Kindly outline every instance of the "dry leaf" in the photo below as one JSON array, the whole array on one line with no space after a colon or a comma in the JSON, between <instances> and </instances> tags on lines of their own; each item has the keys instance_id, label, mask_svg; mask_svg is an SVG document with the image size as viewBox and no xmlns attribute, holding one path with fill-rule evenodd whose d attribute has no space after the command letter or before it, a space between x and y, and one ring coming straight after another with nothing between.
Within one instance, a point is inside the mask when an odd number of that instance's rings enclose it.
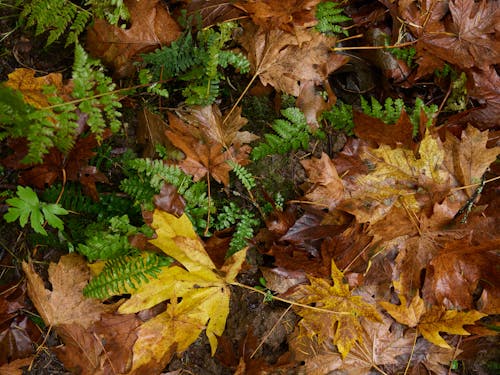
<instances>
[{"instance_id":1,"label":"dry leaf","mask_svg":"<svg viewBox=\"0 0 500 375\"><path fill-rule=\"evenodd\" d=\"M344 189L342 181L338 175L334 164L326 153L323 152L320 159L314 158L301 161L301 163L308 175L308 180L312 185L304 196L309 200L315 204L327 208L332 211L344 196Z\"/></svg>"},{"instance_id":2,"label":"dry leaf","mask_svg":"<svg viewBox=\"0 0 500 375\"><path fill-rule=\"evenodd\" d=\"M151 373L163 369L175 352L180 353L188 348L204 329L208 338L213 355L217 347L217 337L222 334L229 311L230 290L228 284L234 280L245 258L246 251L240 251L227 260L220 273L216 271L214 264L208 256L189 219L184 214L179 218L162 211L154 210L152 227L156 230L157 238L150 242L174 258L186 268L175 266L166 269L155 279L133 291L131 298L119 307L119 313L133 313L152 307L165 300L170 300L167 310L141 325L137 333L138 338L134 346L134 356L132 373L141 373L146 369Z\"/></svg>"},{"instance_id":3,"label":"dry leaf","mask_svg":"<svg viewBox=\"0 0 500 375\"><path fill-rule=\"evenodd\" d=\"M424 302L417 293L408 306L405 296L400 295L401 305L395 305L384 301L378 302L395 320L410 327L417 327L419 332L429 341L438 346L445 348L451 348L445 340L440 336L439 332L445 332L450 334L467 335L471 335L462 326L471 324L487 315L474 310L466 312L460 312L456 310L447 310L443 307L433 306L429 308L425 306Z\"/></svg>"},{"instance_id":4,"label":"dry leaf","mask_svg":"<svg viewBox=\"0 0 500 375\"><path fill-rule=\"evenodd\" d=\"M343 282L343 275L332 260L331 267L332 286L327 280L309 276L310 285L302 285L290 296L299 303L313 306L320 309L296 307L296 311L302 318L299 323L300 336L316 337L320 344L331 339L344 359L354 344L362 342L363 329L358 318L363 317L375 321L381 321L381 317L373 305L366 302L359 296L352 295L348 285Z\"/></svg>"},{"instance_id":5,"label":"dry leaf","mask_svg":"<svg viewBox=\"0 0 500 375\"><path fill-rule=\"evenodd\" d=\"M171 16L168 10L160 0L125 0L124 3L127 7L131 16L130 27L126 29L111 25L103 19L95 19L93 26L87 31L87 48L92 55L99 58L115 70L115 76L120 77L128 76L135 71L134 60L139 54L149 52L164 45L168 45L180 36L181 30L179 26Z\"/></svg>"},{"instance_id":6,"label":"dry leaf","mask_svg":"<svg viewBox=\"0 0 500 375\"><path fill-rule=\"evenodd\" d=\"M248 57L254 74L258 75L263 85L269 84L277 90L299 97L302 84L310 81L317 85L327 81L328 75L343 65L348 61L348 57L331 52L331 47L335 46L335 38L328 37L308 29L298 29L294 35L275 29L266 32L264 28L256 28L255 25L246 24L244 34L239 40L248 53Z\"/></svg>"},{"instance_id":7,"label":"dry leaf","mask_svg":"<svg viewBox=\"0 0 500 375\"><path fill-rule=\"evenodd\" d=\"M167 124L161 116L148 110L147 108L143 107L138 111L138 121L136 131L136 142L140 145L144 146L142 153L142 157L147 158L153 158L156 154L156 146L160 145L172 148L173 147L164 133L167 128Z\"/></svg>"},{"instance_id":8,"label":"dry leaf","mask_svg":"<svg viewBox=\"0 0 500 375\"><path fill-rule=\"evenodd\" d=\"M203 127L188 126L183 121L173 114L169 112L168 114L170 129L165 132L170 141L186 155L186 158L179 163L179 166L187 173L193 176L193 180L197 181L204 177L207 173L217 181L227 186L229 185L229 173L231 168L227 161L234 160L239 164L243 165L249 162L250 146L245 145L240 147L236 145L228 149L224 149L223 144L215 141L207 133L209 128Z\"/></svg>"}]
</instances>

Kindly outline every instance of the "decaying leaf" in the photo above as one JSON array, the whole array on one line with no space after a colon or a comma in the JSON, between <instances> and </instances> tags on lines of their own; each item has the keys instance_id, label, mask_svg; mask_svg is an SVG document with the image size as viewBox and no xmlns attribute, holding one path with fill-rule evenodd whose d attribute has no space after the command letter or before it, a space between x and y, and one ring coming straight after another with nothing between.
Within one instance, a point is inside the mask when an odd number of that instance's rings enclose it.
<instances>
[{"instance_id":1,"label":"decaying leaf","mask_svg":"<svg viewBox=\"0 0 500 375\"><path fill-rule=\"evenodd\" d=\"M408 305L406 299L403 295L399 296L401 303L399 306L385 301L378 302L395 320L410 327L417 327L419 332L429 341L438 346L445 348L451 348L447 342L440 336L439 332L462 335L469 335L471 334L462 327L465 325L473 324L478 320L487 315L474 310L466 312L462 312L455 310L447 310L441 306L433 306L429 307L425 306L424 302L417 293Z\"/></svg>"},{"instance_id":2,"label":"decaying leaf","mask_svg":"<svg viewBox=\"0 0 500 375\"><path fill-rule=\"evenodd\" d=\"M114 26L102 19L96 19L87 34L87 48L92 55L99 58L105 63L114 68L116 77L126 77L135 71L134 60L140 53L146 53L176 40L181 35L181 30L177 22L173 19L165 5L159 0L144 0L140 1L126 0L124 2L131 16L130 28L122 28L118 26Z\"/></svg>"},{"instance_id":3,"label":"decaying leaf","mask_svg":"<svg viewBox=\"0 0 500 375\"><path fill-rule=\"evenodd\" d=\"M335 38L328 37L308 29L297 29L295 35L276 29L267 31L263 28L257 28L252 24L246 24L244 33L240 41L248 53L248 57L254 74L258 75L263 85L269 84L277 90L299 97L301 89L301 84L310 81L317 85L321 84L327 80L328 75L349 61L347 56L333 53L330 48L335 45Z\"/></svg>"},{"instance_id":4,"label":"decaying leaf","mask_svg":"<svg viewBox=\"0 0 500 375\"><path fill-rule=\"evenodd\" d=\"M162 370L175 352L181 353L195 340L204 329L209 340L213 356L217 347L217 337L222 334L229 311L230 290L228 284L234 280L245 258L246 251L238 252L228 259L221 270L222 274L216 271L215 266L203 247L186 215L179 218L162 211L154 210L152 227L156 230L157 238L150 241L185 267L173 266L163 271L157 278L139 287L119 309L120 313L133 313L152 307L165 300L170 300L167 310L141 325L137 333L138 338L134 346L134 358L132 372L139 373L143 370Z\"/></svg>"},{"instance_id":5,"label":"decaying leaf","mask_svg":"<svg viewBox=\"0 0 500 375\"><path fill-rule=\"evenodd\" d=\"M334 285L324 279L309 276L310 285L302 285L290 296L301 304L313 304L314 308L297 307L295 312L303 318L299 323L299 336L316 337L320 344L329 340L333 341L344 359L356 342L361 342L363 330L359 318L363 317L375 321L381 321L381 317L373 305L366 302L359 296L352 295L348 285L343 282L343 275L332 260L331 267L331 277Z\"/></svg>"},{"instance_id":6,"label":"decaying leaf","mask_svg":"<svg viewBox=\"0 0 500 375\"><path fill-rule=\"evenodd\" d=\"M169 120L170 130L166 130L166 134L170 141L185 154L186 158L181 161L179 165L185 172L193 176L194 180L197 181L204 177L207 173L217 181L227 186L229 185L229 174L231 167L226 161L233 160L243 165L249 163L250 146L246 145L241 146L235 145L226 150L223 144L213 139L215 135L219 140L223 135L215 133L213 129L207 126L198 127L186 125L180 118L169 112L168 116Z\"/></svg>"},{"instance_id":7,"label":"decaying leaf","mask_svg":"<svg viewBox=\"0 0 500 375\"><path fill-rule=\"evenodd\" d=\"M306 194L306 198L317 205L327 207L331 211L340 201L344 195L344 189L342 181L338 175L334 164L326 153L322 153L321 159L314 158L301 161L302 165L308 174L309 181L312 185Z\"/></svg>"}]
</instances>

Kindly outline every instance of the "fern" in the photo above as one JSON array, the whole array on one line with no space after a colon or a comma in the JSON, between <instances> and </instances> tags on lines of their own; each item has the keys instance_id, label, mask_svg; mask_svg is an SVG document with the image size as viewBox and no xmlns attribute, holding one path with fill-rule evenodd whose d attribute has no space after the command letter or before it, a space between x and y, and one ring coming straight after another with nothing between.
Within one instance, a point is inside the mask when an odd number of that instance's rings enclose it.
<instances>
[{"instance_id":1,"label":"fern","mask_svg":"<svg viewBox=\"0 0 500 375\"><path fill-rule=\"evenodd\" d=\"M87 297L105 299L115 295L129 293L137 288L143 283L147 282L152 278L157 277L163 267L168 267L172 262L171 258L162 256L152 253L139 254L124 256L107 261L101 273L92 279L89 283L83 290L83 294Z\"/></svg>"},{"instance_id":2,"label":"fern","mask_svg":"<svg viewBox=\"0 0 500 375\"><path fill-rule=\"evenodd\" d=\"M87 228L87 239L85 243L79 244L77 248L78 252L87 257L90 261L111 259L120 256L130 254L135 248L128 242L128 237L140 233L148 235L152 235L150 228L145 226L138 228L129 223L129 219L127 215L109 218L109 224L108 228L103 229L101 224L92 225Z\"/></svg>"},{"instance_id":3,"label":"fern","mask_svg":"<svg viewBox=\"0 0 500 375\"><path fill-rule=\"evenodd\" d=\"M186 82L181 90L187 104L194 105L208 105L214 102L219 94L219 85L224 76L219 68L225 68L231 65L242 73L249 72L249 62L241 53L237 54L231 51L223 50L226 44L231 38L231 33L237 25L232 22L227 22L219 25L219 32L212 28L199 31L194 40L191 34L187 32L172 43L152 53L143 55L143 60L146 65L146 69L151 73L153 80L162 81L175 79L180 83ZM160 90L166 90L162 86Z\"/></svg>"},{"instance_id":4,"label":"fern","mask_svg":"<svg viewBox=\"0 0 500 375\"><path fill-rule=\"evenodd\" d=\"M264 134L265 143L261 143L254 147L251 154L254 161L265 157L272 154L284 154L290 151L308 147L311 131L304 115L298 108L292 107L281 111L282 115L288 120L278 119L273 122L272 129L278 134Z\"/></svg>"},{"instance_id":5,"label":"fern","mask_svg":"<svg viewBox=\"0 0 500 375\"><path fill-rule=\"evenodd\" d=\"M370 104L364 97L361 97L361 107L363 112L368 115L376 118L381 120L387 124L394 124L399 119L401 112L404 107L404 103L402 99L398 99L394 100L391 98L386 99L383 105L379 102L373 97L370 98L371 100Z\"/></svg>"},{"instance_id":6,"label":"fern","mask_svg":"<svg viewBox=\"0 0 500 375\"><path fill-rule=\"evenodd\" d=\"M316 10L316 18L318 21L317 25L315 26L316 30L320 32L328 35L341 34L348 35L348 32L342 26L338 25L340 23L353 20L351 18L343 14L343 8L340 8L340 4L335 2L327 1L318 4Z\"/></svg>"},{"instance_id":7,"label":"fern","mask_svg":"<svg viewBox=\"0 0 500 375\"><path fill-rule=\"evenodd\" d=\"M329 111L325 111L321 114L320 118L326 121L336 130L341 131L350 136L354 135L353 128L354 130L353 114L351 105L345 104L339 100Z\"/></svg>"},{"instance_id":8,"label":"fern","mask_svg":"<svg viewBox=\"0 0 500 375\"><path fill-rule=\"evenodd\" d=\"M205 228L206 224L205 216L214 209L209 206L207 194L207 186L205 182L201 181L194 183L191 176L184 173L181 169L176 166L167 166L162 160L141 159L137 158L126 163L126 173L130 176L121 182L120 187L123 191L131 196L147 210L152 210L154 207L152 200L154 195L159 193L164 183L169 183L175 186L179 194L183 196L186 202L185 211L197 229Z\"/></svg>"},{"instance_id":9,"label":"fern","mask_svg":"<svg viewBox=\"0 0 500 375\"><path fill-rule=\"evenodd\" d=\"M444 110L447 111L455 111L457 112L466 110L467 104L467 87L466 89L467 77L464 71L460 76L453 80L451 84L451 93L446 103Z\"/></svg>"},{"instance_id":10,"label":"fern","mask_svg":"<svg viewBox=\"0 0 500 375\"><path fill-rule=\"evenodd\" d=\"M113 92L114 86L110 78L103 73L103 68L98 62L87 55L81 46L77 44L75 48L75 61L73 69L73 90L70 95L72 100L66 101L58 95L56 87L52 86L45 87L44 93L51 105L43 108L36 108L25 102L21 93L0 84L0 141L8 137L16 138L25 137L28 142L28 153L22 161L26 163L40 163L52 147L56 147L64 152L68 152L73 146L79 119L87 117L87 122L92 132L96 134L98 139L108 124L112 131L117 131L120 125L118 118L120 114L117 110L121 105L118 100L118 96Z\"/></svg>"},{"instance_id":11,"label":"fern","mask_svg":"<svg viewBox=\"0 0 500 375\"><path fill-rule=\"evenodd\" d=\"M415 61L414 61L416 54L416 49L413 47L408 47L406 48L389 48L388 51L394 56L398 59L403 61L411 68L415 65Z\"/></svg>"},{"instance_id":12,"label":"fern","mask_svg":"<svg viewBox=\"0 0 500 375\"><path fill-rule=\"evenodd\" d=\"M245 187L249 191L256 187L256 184L254 176L244 167L229 159L228 163L231 167L235 173L238 178Z\"/></svg>"},{"instance_id":13,"label":"fern","mask_svg":"<svg viewBox=\"0 0 500 375\"><path fill-rule=\"evenodd\" d=\"M413 109L408 109L407 111L409 115L411 121L414 127L414 137L417 133L419 128L421 111L425 114L427 119L425 126L429 127L433 124L434 118L438 111L438 105L433 104L427 107L421 98L417 98L414 105Z\"/></svg>"},{"instance_id":14,"label":"fern","mask_svg":"<svg viewBox=\"0 0 500 375\"><path fill-rule=\"evenodd\" d=\"M220 230L225 229L235 225L235 229L226 256L230 256L236 252L242 249L246 246L249 239L253 238L254 232L254 228L259 225L259 220L256 219L253 213L245 209L243 210L231 201L228 205L223 206L218 215L216 220L215 229Z\"/></svg>"},{"instance_id":15,"label":"fern","mask_svg":"<svg viewBox=\"0 0 500 375\"><path fill-rule=\"evenodd\" d=\"M122 0L89 0L84 3L90 9L85 9L68 0L33 0L29 1L17 1L17 5L22 5L22 10L20 14L20 19L25 21L26 27L35 27L35 34L39 35L45 32L49 32L46 44L49 45L60 39L62 36L66 35L66 46L77 42L80 35L85 29L94 16L101 18L106 18L111 24L116 25L121 20L127 20L129 17L129 13Z\"/></svg>"}]
</instances>

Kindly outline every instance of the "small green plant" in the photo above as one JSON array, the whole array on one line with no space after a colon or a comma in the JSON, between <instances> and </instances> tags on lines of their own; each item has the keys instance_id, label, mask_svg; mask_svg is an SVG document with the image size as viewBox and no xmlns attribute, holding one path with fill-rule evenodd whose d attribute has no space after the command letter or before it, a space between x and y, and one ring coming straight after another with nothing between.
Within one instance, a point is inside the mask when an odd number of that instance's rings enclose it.
<instances>
[{"instance_id":1,"label":"small green plant","mask_svg":"<svg viewBox=\"0 0 500 375\"><path fill-rule=\"evenodd\" d=\"M247 241L253 237L254 233L254 228L260 224L259 220L255 218L255 215L250 211L246 209L242 209L233 202L231 202L227 205L224 205L218 213L216 218L215 229L220 230L225 229L235 225L235 230L232 237L227 255L228 257L247 246Z\"/></svg>"},{"instance_id":2,"label":"small green plant","mask_svg":"<svg viewBox=\"0 0 500 375\"><path fill-rule=\"evenodd\" d=\"M149 236L153 234L151 228L145 225L139 228L130 224L129 219L127 215L109 218L107 228L103 229L101 223L88 226L86 230L87 234L87 238L85 242L77 246L77 251L88 258L89 261L102 260L106 260L125 255L131 254L135 249L129 242L128 238L139 233Z\"/></svg>"},{"instance_id":3,"label":"small green plant","mask_svg":"<svg viewBox=\"0 0 500 375\"><path fill-rule=\"evenodd\" d=\"M338 24L340 23L353 20L351 18L343 14L344 9L340 7L339 3L329 1L318 3L316 10L316 18L318 21L317 25L315 26L316 30L320 32L328 35L341 34L348 35L348 31Z\"/></svg>"},{"instance_id":4,"label":"small green plant","mask_svg":"<svg viewBox=\"0 0 500 375\"><path fill-rule=\"evenodd\" d=\"M327 121L335 130L341 131L350 136L354 135L353 131L354 127L352 107L351 105L346 104L339 100L330 110L322 112L320 119Z\"/></svg>"},{"instance_id":5,"label":"small green plant","mask_svg":"<svg viewBox=\"0 0 500 375\"><path fill-rule=\"evenodd\" d=\"M153 196L159 193L163 185L167 183L174 185L177 189L178 193L183 196L186 202L185 211L199 232L206 227L206 218L209 211L213 213L213 207L209 206L209 201L207 195L207 186L205 181L192 182L192 177L183 172L179 167L166 165L162 160L155 160L136 158L125 163L127 178L121 181L120 188L137 202L143 205L146 210L151 210L154 208L153 201Z\"/></svg>"},{"instance_id":6,"label":"small green plant","mask_svg":"<svg viewBox=\"0 0 500 375\"><path fill-rule=\"evenodd\" d=\"M126 255L112 259L107 261L102 271L87 284L83 290L83 294L87 297L105 299L115 295L129 293L137 288L143 283L149 282L150 278L156 278L163 267L167 267L173 262L172 258L159 255L147 252L143 253L138 252L132 255Z\"/></svg>"},{"instance_id":7,"label":"small green plant","mask_svg":"<svg viewBox=\"0 0 500 375\"><path fill-rule=\"evenodd\" d=\"M229 160L228 163L231 167L238 178L244 186L248 191L252 190L256 185L255 178L246 168L242 166L231 160Z\"/></svg>"},{"instance_id":8,"label":"small green plant","mask_svg":"<svg viewBox=\"0 0 500 375\"><path fill-rule=\"evenodd\" d=\"M394 100L391 98L386 99L383 105L376 99L373 97L370 98L370 103L363 97L361 95L361 108L364 113L375 118L379 119L388 124L392 124L396 123L400 116L402 110L405 106L402 99L398 99Z\"/></svg>"},{"instance_id":9,"label":"small green plant","mask_svg":"<svg viewBox=\"0 0 500 375\"><path fill-rule=\"evenodd\" d=\"M307 149L312 131L307 123L305 116L298 108L292 107L281 111L282 115L287 119L278 119L274 121L272 128L277 134L266 133L264 136L265 142L260 143L254 147L251 154L254 161L259 160L269 155L276 154L284 154L290 151L294 151L300 148Z\"/></svg>"},{"instance_id":10,"label":"small green plant","mask_svg":"<svg viewBox=\"0 0 500 375\"><path fill-rule=\"evenodd\" d=\"M403 61L411 68L415 66L415 61L414 61L416 54L416 49L413 47L401 47L399 48L388 48L388 51L394 56L398 59Z\"/></svg>"},{"instance_id":11,"label":"small green plant","mask_svg":"<svg viewBox=\"0 0 500 375\"><path fill-rule=\"evenodd\" d=\"M107 19L111 24L116 25L121 20L129 20L129 14L127 9L122 0L87 0L85 3L86 9L69 0L40 0L22 1L18 0L16 5L22 5L22 10L20 15L20 19L25 22L26 27L35 27L35 34L39 35L45 32L49 32L46 44L49 45L66 35L66 46L77 42L80 35L85 29L94 16Z\"/></svg>"},{"instance_id":12,"label":"small green plant","mask_svg":"<svg viewBox=\"0 0 500 375\"><path fill-rule=\"evenodd\" d=\"M72 148L80 119L87 117L86 122L92 132L96 134L99 140L107 126L115 133L121 125L119 118L121 114L117 109L121 107L118 96L114 91L115 85L110 78L104 74L103 67L98 61L88 56L83 48L78 43L75 47L75 60L73 68L71 100L67 101L57 95L57 88L53 86L46 86L45 93L50 105L43 108L36 108L23 100L22 93L0 84L0 141L8 137L16 138L25 137L28 142L28 153L22 161L27 164L42 162L44 155L48 153L51 147L56 147L66 153Z\"/></svg>"},{"instance_id":13,"label":"small green plant","mask_svg":"<svg viewBox=\"0 0 500 375\"><path fill-rule=\"evenodd\" d=\"M42 227L45 221L47 224L62 231L64 228L64 222L56 215L65 215L69 212L63 208L58 204L52 204L40 201L36 193L29 187L17 186L17 196L6 200L6 203L10 206L7 213L3 217L8 222L12 222L19 220L20 227L25 227L29 219L30 224L33 230L38 233L46 236L48 232Z\"/></svg>"},{"instance_id":14,"label":"small green plant","mask_svg":"<svg viewBox=\"0 0 500 375\"><path fill-rule=\"evenodd\" d=\"M205 29L198 31L195 39L189 31L167 46L142 56L146 66L139 78L143 84L148 84L152 81L168 81L175 80L182 85L181 91L188 105L208 105L214 102L219 95L220 81L225 78L222 69L232 66L241 73L248 73L250 64L248 60L241 54L224 49L226 44L231 40L231 35L236 26L235 22L226 22L218 25L218 31L213 28ZM154 85L154 92L167 97L168 93L163 85Z\"/></svg>"}]
</instances>

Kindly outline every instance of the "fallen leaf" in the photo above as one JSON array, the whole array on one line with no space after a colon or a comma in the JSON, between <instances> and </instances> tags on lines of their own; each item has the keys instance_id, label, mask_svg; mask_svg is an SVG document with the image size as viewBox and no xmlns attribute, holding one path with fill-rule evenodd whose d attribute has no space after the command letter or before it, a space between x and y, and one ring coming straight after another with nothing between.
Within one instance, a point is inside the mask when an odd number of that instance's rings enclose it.
<instances>
[{"instance_id":1,"label":"fallen leaf","mask_svg":"<svg viewBox=\"0 0 500 375\"><path fill-rule=\"evenodd\" d=\"M154 113L143 107L138 112L136 134L136 142L144 147L142 153L142 157L147 158L153 158L156 154L156 146L159 145L172 148L173 147L164 133L167 128L167 124L159 114Z\"/></svg>"},{"instance_id":2,"label":"fallen leaf","mask_svg":"<svg viewBox=\"0 0 500 375\"><path fill-rule=\"evenodd\" d=\"M48 96L43 91L44 86L53 85L59 90L62 89L62 74L58 73L51 73L45 76L35 77L35 70L24 68L19 68L8 75L8 80L2 84L6 86L19 91L22 95L25 102L32 105L37 108L43 108L51 105L48 100Z\"/></svg>"},{"instance_id":3,"label":"fallen leaf","mask_svg":"<svg viewBox=\"0 0 500 375\"><path fill-rule=\"evenodd\" d=\"M87 32L87 40L86 47L92 55L99 58L106 64L113 67L116 77L125 77L135 72L134 62L139 54L149 52L164 45L168 45L179 37L181 33L180 27L171 16L165 5L159 0L144 0L140 1L127 0L123 1L131 16L129 29L111 25L105 20L97 18Z\"/></svg>"},{"instance_id":4,"label":"fallen leaf","mask_svg":"<svg viewBox=\"0 0 500 375\"><path fill-rule=\"evenodd\" d=\"M302 84L310 81L317 85L321 84L327 80L328 75L349 61L347 56L333 53L331 49L336 43L335 38L328 37L308 29L298 29L294 35L275 29L268 31L251 24L245 24L245 32L240 38L240 42L247 52L250 63L254 74L258 76L263 85L271 85L277 90L295 96L299 96ZM297 61L302 62L297 65Z\"/></svg>"},{"instance_id":5,"label":"fallen leaf","mask_svg":"<svg viewBox=\"0 0 500 375\"><path fill-rule=\"evenodd\" d=\"M482 1L477 3L473 0L450 0L448 3L453 22L449 24L440 21L428 22L422 36L422 40L429 52L464 69L476 66L482 69L500 63L500 43L497 38L498 26L498 20L500 16L500 7L498 1Z\"/></svg>"},{"instance_id":6,"label":"fallen leaf","mask_svg":"<svg viewBox=\"0 0 500 375\"><path fill-rule=\"evenodd\" d=\"M496 159L500 152L500 147L487 148L486 144L488 141L488 131L481 131L470 125L462 132L461 139L458 139L448 132L443 146L445 153L444 164L450 172L457 179L460 186L466 186L465 190L469 198L478 187L471 185L479 183L483 175L488 168Z\"/></svg>"},{"instance_id":7,"label":"fallen leaf","mask_svg":"<svg viewBox=\"0 0 500 375\"><path fill-rule=\"evenodd\" d=\"M180 168L189 174L193 176L194 182L199 180L208 174L217 181L227 186L229 185L229 173L232 168L227 162L229 160L236 160L241 166L249 162L250 146L246 145L239 147L237 145L225 150L223 144L217 142L210 138L206 127L198 127L186 125L180 118L169 112L168 116L169 120L170 129L165 132L170 141L187 156L179 164Z\"/></svg>"},{"instance_id":8,"label":"fallen leaf","mask_svg":"<svg viewBox=\"0 0 500 375\"><path fill-rule=\"evenodd\" d=\"M154 210L152 227L156 230L157 238L150 242L174 258L186 268L175 266L163 270L156 279L142 285L132 293L132 297L119 307L119 313L133 313L152 307L165 300L170 300L167 310L141 325L137 333L138 338L134 346L134 358L131 373L140 373L144 369L161 371L175 352L180 353L187 349L198 337L204 329L210 343L212 356L217 348L217 337L222 334L229 311L230 290L228 284L234 280L245 258L246 251L239 251L227 260L220 273L216 271L215 266L205 251L202 243L197 236L189 219L184 214L179 218L162 211Z\"/></svg>"},{"instance_id":9,"label":"fallen leaf","mask_svg":"<svg viewBox=\"0 0 500 375\"><path fill-rule=\"evenodd\" d=\"M34 360L34 357L26 357L28 358L17 359L12 361L7 364L4 364L0 366L0 375L22 375L25 371L24 367L29 367Z\"/></svg>"},{"instance_id":10,"label":"fallen leaf","mask_svg":"<svg viewBox=\"0 0 500 375\"><path fill-rule=\"evenodd\" d=\"M426 307L423 301L417 293L408 306L405 296L399 295L401 305L395 305L389 302L381 301L379 303L395 320L410 327L416 327L426 340L438 346L445 348L451 348L449 344L440 336L439 332L445 332L450 334L467 335L471 334L462 327L465 325L473 324L478 320L487 315L474 310L466 312L462 312L455 310L447 310L441 306L436 306Z\"/></svg>"},{"instance_id":11,"label":"fallen leaf","mask_svg":"<svg viewBox=\"0 0 500 375\"><path fill-rule=\"evenodd\" d=\"M267 30L272 30L278 28L291 33L296 26L306 27L314 26L317 22L315 16L315 7L321 0L243 0L235 3L234 5L248 13L255 24L262 27Z\"/></svg>"},{"instance_id":12,"label":"fallen leaf","mask_svg":"<svg viewBox=\"0 0 500 375\"><path fill-rule=\"evenodd\" d=\"M187 17L197 15L201 17L202 24L203 28L220 23L231 20L239 19L246 14L232 3L225 0L190 0L186 7Z\"/></svg>"},{"instance_id":13,"label":"fallen leaf","mask_svg":"<svg viewBox=\"0 0 500 375\"><path fill-rule=\"evenodd\" d=\"M352 295L348 285L343 283L343 275L332 260L331 267L331 277L333 281L333 286L327 280L309 276L310 285L301 285L289 296L294 300L302 304L308 305L313 304L313 308L295 307L296 313L302 317L299 323L299 336L316 337L319 344L331 339L344 359L354 344L362 342L363 329L360 323L359 316L375 321L381 321L381 317L373 305L366 302L359 296Z\"/></svg>"},{"instance_id":14,"label":"fallen leaf","mask_svg":"<svg viewBox=\"0 0 500 375\"><path fill-rule=\"evenodd\" d=\"M306 193L305 196L308 200L319 206L326 207L330 210L334 209L344 196L344 189L342 181L338 175L334 164L326 153L323 152L320 159L314 158L300 161L308 175L308 179L311 185L312 185Z\"/></svg>"}]
</instances>

